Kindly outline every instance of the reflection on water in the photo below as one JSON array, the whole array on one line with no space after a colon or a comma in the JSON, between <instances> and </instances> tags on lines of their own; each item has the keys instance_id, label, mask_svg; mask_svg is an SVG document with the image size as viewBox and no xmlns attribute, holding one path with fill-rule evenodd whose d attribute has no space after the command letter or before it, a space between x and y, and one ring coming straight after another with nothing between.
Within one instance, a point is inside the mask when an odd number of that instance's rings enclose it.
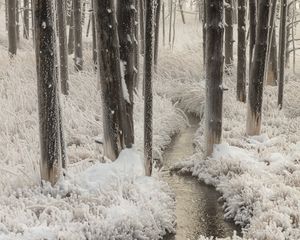
<instances>
[{"instance_id":1,"label":"reflection on water","mask_svg":"<svg viewBox=\"0 0 300 240\"><path fill-rule=\"evenodd\" d=\"M232 223L224 220L224 215L222 206L218 201L220 196L215 189L200 182L196 178L189 176L179 176L175 174L171 175L166 171L163 175L165 181L169 183L176 195L176 211L177 221L176 236L168 236L164 239L181 240L194 240L198 239L199 235L221 237L232 236L234 230L239 231L237 227ZM169 148L165 151L164 158L165 169L177 162L193 154L193 137L198 127L198 119L192 116L189 116L191 127L187 128L175 137Z\"/></svg>"}]
</instances>

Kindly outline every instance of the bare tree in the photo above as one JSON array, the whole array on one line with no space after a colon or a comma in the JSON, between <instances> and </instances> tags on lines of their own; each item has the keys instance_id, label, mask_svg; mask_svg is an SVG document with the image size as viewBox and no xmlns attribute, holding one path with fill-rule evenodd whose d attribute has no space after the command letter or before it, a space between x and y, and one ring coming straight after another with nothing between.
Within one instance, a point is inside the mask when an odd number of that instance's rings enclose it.
<instances>
[{"instance_id":1,"label":"bare tree","mask_svg":"<svg viewBox=\"0 0 300 240\"><path fill-rule=\"evenodd\" d=\"M56 1L57 7L57 12L58 30L59 50L59 54L60 54L59 58L60 62L59 67L60 65L60 74L61 86L61 90L64 95L68 95L69 90L69 86L68 79L69 79L68 72L68 53L67 44L66 23L66 5L65 0L60 0L62 1Z\"/></svg>"},{"instance_id":2,"label":"bare tree","mask_svg":"<svg viewBox=\"0 0 300 240\"><path fill-rule=\"evenodd\" d=\"M281 9L280 26L280 30L279 49L279 72L278 91L278 105L281 110L283 103L283 94L285 75L285 67L286 47L286 36L287 32L286 28L287 14L287 0L281 0Z\"/></svg>"},{"instance_id":3,"label":"bare tree","mask_svg":"<svg viewBox=\"0 0 300 240\"><path fill-rule=\"evenodd\" d=\"M225 61L226 69L229 67L231 67L233 62L233 42L234 44L233 35L233 1L231 0L225 0L226 5L225 8Z\"/></svg>"},{"instance_id":4,"label":"bare tree","mask_svg":"<svg viewBox=\"0 0 300 240\"><path fill-rule=\"evenodd\" d=\"M17 51L17 38L16 19L16 0L9 0L8 3L8 37L9 47L8 52L9 50L10 55L16 55Z\"/></svg>"},{"instance_id":5,"label":"bare tree","mask_svg":"<svg viewBox=\"0 0 300 240\"><path fill-rule=\"evenodd\" d=\"M81 0L73 0L74 8L74 45L75 43L74 51L74 60L75 70L80 71L82 70L83 66L83 61L82 42L82 21L81 23L82 17L81 4Z\"/></svg>"},{"instance_id":6,"label":"bare tree","mask_svg":"<svg viewBox=\"0 0 300 240\"><path fill-rule=\"evenodd\" d=\"M139 14L140 22L139 20L140 32L140 51L142 55L144 55L145 47L145 38L144 40L145 32L145 19L144 15L145 11L145 0L140 0L139 5Z\"/></svg>"},{"instance_id":7,"label":"bare tree","mask_svg":"<svg viewBox=\"0 0 300 240\"><path fill-rule=\"evenodd\" d=\"M238 3L238 51L237 72L237 97L238 101L245 102L246 102L246 0L239 0Z\"/></svg>"},{"instance_id":8,"label":"bare tree","mask_svg":"<svg viewBox=\"0 0 300 240\"><path fill-rule=\"evenodd\" d=\"M254 47L255 45L256 33L257 15L257 5L256 0L250 0L249 3L249 31L250 35L249 52L249 73L251 70L251 66L253 58Z\"/></svg>"},{"instance_id":9,"label":"bare tree","mask_svg":"<svg viewBox=\"0 0 300 240\"><path fill-rule=\"evenodd\" d=\"M114 161L118 156L121 150L124 147L122 131L123 127L122 115L125 111L121 80L120 54L119 49L119 41L116 17L116 9L114 0L102 0L100 1L94 0L95 25L96 29L97 43L98 70L100 73L100 79L102 96L103 112L104 144L104 155Z\"/></svg>"},{"instance_id":10,"label":"bare tree","mask_svg":"<svg viewBox=\"0 0 300 240\"><path fill-rule=\"evenodd\" d=\"M24 28L23 29L23 36L25 39L29 39L29 0L24 0L24 7L23 24Z\"/></svg>"},{"instance_id":11,"label":"bare tree","mask_svg":"<svg viewBox=\"0 0 300 240\"><path fill-rule=\"evenodd\" d=\"M71 0L70 12L69 25L70 23L69 28L68 45L68 54L70 54L70 55L74 53L74 46L75 48L74 43L74 4L73 0Z\"/></svg>"},{"instance_id":12,"label":"bare tree","mask_svg":"<svg viewBox=\"0 0 300 240\"><path fill-rule=\"evenodd\" d=\"M214 144L218 144L221 142L222 132L222 115L223 93L223 45L224 35L223 18L224 4L223 0L206 0L206 18L207 22L206 35L206 96L205 119L205 127L206 155L209 156L213 151Z\"/></svg>"},{"instance_id":13,"label":"bare tree","mask_svg":"<svg viewBox=\"0 0 300 240\"><path fill-rule=\"evenodd\" d=\"M155 38L154 55L154 63L156 69L157 67L158 59L159 41L159 37L160 19L161 1L162 0L157 0L155 15Z\"/></svg>"},{"instance_id":14,"label":"bare tree","mask_svg":"<svg viewBox=\"0 0 300 240\"><path fill-rule=\"evenodd\" d=\"M36 60L37 70L38 92L39 119L40 125L41 169L41 174L42 180L48 181L52 184L55 184L61 175L61 167L62 163L61 158L61 148L59 124L59 102L58 83L56 67L57 62L56 49L55 25L53 7L52 1L48 0L36 0L34 8L35 26Z\"/></svg>"},{"instance_id":15,"label":"bare tree","mask_svg":"<svg viewBox=\"0 0 300 240\"><path fill-rule=\"evenodd\" d=\"M153 108L152 89L153 67L153 52L154 48L153 44L154 28L154 0L146 0L146 13L145 17L146 21L145 34L145 46L144 69L144 112L144 149L145 167L146 175L151 177L152 171L152 140L153 142L152 135L152 122Z\"/></svg>"},{"instance_id":16,"label":"bare tree","mask_svg":"<svg viewBox=\"0 0 300 240\"><path fill-rule=\"evenodd\" d=\"M120 57L122 68L124 79L121 80L126 82L122 86L124 91L126 115L124 119L125 128L124 131L124 138L125 146L129 149L134 143L134 132L133 109L133 105L134 79L136 74L135 67L135 59L136 55L134 50L136 42L135 39L135 24L136 16L135 18L136 11L131 7L135 5L135 0L119 0L118 5L118 28L120 51Z\"/></svg>"},{"instance_id":17,"label":"bare tree","mask_svg":"<svg viewBox=\"0 0 300 240\"><path fill-rule=\"evenodd\" d=\"M269 20L270 10L269 12L270 0L260 0L258 10L258 18L256 34L256 43L254 49L253 59L251 67L250 77L249 82L249 91L248 96L249 96L247 116L247 127L246 131L248 135L259 135L261 130L262 107L263 95L263 90L265 71L265 67L267 55L268 35L269 24Z\"/></svg>"}]
</instances>

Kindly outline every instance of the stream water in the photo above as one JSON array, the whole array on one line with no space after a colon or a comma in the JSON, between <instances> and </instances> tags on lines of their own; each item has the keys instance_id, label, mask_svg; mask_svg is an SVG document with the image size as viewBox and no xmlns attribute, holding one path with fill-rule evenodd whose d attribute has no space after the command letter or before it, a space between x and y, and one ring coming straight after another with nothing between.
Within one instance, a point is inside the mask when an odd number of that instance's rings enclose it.
<instances>
[{"instance_id":1,"label":"stream water","mask_svg":"<svg viewBox=\"0 0 300 240\"><path fill-rule=\"evenodd\" d=\"M220 195L214 188L199 181L194 177L190 176L185 176L174 174L170 174L169 171L164 171L163 176L164 180L168 183L176 195L176 212L177 220L176 235L169 235L164 238L164 240L194 240L198 239L199 235L219 237L227 237L233 235L234 230L239 231L238 227L231 222L225 221L222 205L218 200ZM191 126L181 131L173 140L169 147L165 152L164 157L164 169L167 169L175 163L193 154L194 149L193 144L194 135L198 127L199 118L189 115L189 120Z\"/></svg>"}]
</instances>

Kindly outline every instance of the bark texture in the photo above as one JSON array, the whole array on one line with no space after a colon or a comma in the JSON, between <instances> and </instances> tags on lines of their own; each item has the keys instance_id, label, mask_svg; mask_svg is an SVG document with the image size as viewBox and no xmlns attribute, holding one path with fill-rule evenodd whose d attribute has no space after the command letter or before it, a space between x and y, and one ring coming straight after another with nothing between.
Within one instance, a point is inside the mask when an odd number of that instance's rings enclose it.
<instances>
[{"instance_id":1,"label":"bark texture","mask_svg":"<svg viewBox=\"0 0 300 240\"><path fill-rule=\"evenodd\" d=\"M83 69L83 61L82 42L82 26L81 22L82 18L81 1L82 0L73 0L74 8L74 45L75 43L74 50L74 62L75 70L80 71Z\"/></svg>"},{"instance_id":2,"label":"bark texture","mask_svg":"<svg viewBox=\"0 0 300 240\"><path fill-rule=\"evenodd\" d=\"M34 8L35 27L36 59L37 70L38 92L39 119L40 127L40 137L41 159L40 165L41 167L41 176L42 180L49 181L52 185L55 184L61 175L61 148L59 124L59 102L58 85L56 65L57 63L55 36L54 25L55 25L52 1L36 0Z\"/></svg>"},{"instance_id":3,"label":"bark texture","mask_svg":"<svg viewBox=\"0 0 300 240\"><path fill-rule=\"evenodd\" d=\"M144 70L144 104L145 102L144 111L144 149L145 167L146 175L151 177L152 171L152 144L153 140L152 124L153 105L152 92L153 66L153 52L154 48L153 44L154 28L154 0L146 0L146 13L145 17L146 21L145 34L145 47Z\"/></svg>"},{"instance_id":4,"label":"bark texture","mask_svg":"<svg viewBox=\"0 0 300 240\"><path fill-rule=\"evenodd\" d=\"M120 48L120 57L122 68L124 79L121 81L125 81L125 85L123 84L124 89L125 105L125 114L124 123L125 127L124 132L124 143L127 148L131 148L134 143L134 132L133 109L134 100L133 97L134 83L135 75L137 74L135 66L135 60L136 56L135 51L135 45L137 44L135 36L135 20L136 11L131 7L135 5L135 0L119 0L118 11L118 28Z\"/></svg>"},{"instance_id":5,"label":"bark texture","mask_svg":"<svg viewBox=\"0 0 300 240\"><path fill-rule=\"evenodd\" d=\"M29 0L25 0L23 1L24 5L24 9L23 22L24 29L23 27L23 36L25 39L29 39Z\"/></svg>"},{"instance_id":6,"label":"bark texture","mask_svg":"<svg viewBox=\"0 0 300 240\"><path fill-rule=\"evenodd\" d=\"M233 0L225 0L226 5L225 10L225 63L226 67L231 67L233 62L233 42L234 44L233 35Z\"/></svg>"},{"instance_id":7,"label":"bark texture","mask_svg":"<svg viewBox=\"0 0 300 240\"><path fill-rule=\"evenodd\" d=\"M100 79L103 109L104 146L104 155L111 160L115 160L124 146L123 142L122 129L123 126L122 115L125 112L124 107L124 100L122 91L119 44L118 32L116 18L116 10L114 0L94 0L95 25L97 40L98 71L100 72Z\"/></svg>"},{"instance_id":8,"label":"bark texture","mask_svg":"<svg viewBox=\"0 0 300 240\"><path fill-rule=\"evenodd\" d=\"M8 50L10 55L16 55L17 51L17 37L16 18L16 0L9 0L8 3L8 36L9 48Z\"/></svg>"},{"instance_id":9,"label":"bark texture","mask_svg":"<svg viewBox=\"0 0 300 240\"><path fill-rule=\"evenodd\" d=\"M60 65L59 63L60 69L61 92L65 95L68 95L69 91L69 86L68 79L69 81L68 70L68 53L67 44L66 23L66 5L64 0L60 1L57 1L57 12L58 30L59 50L59 55L60 53L59 59Z\"/></svg>"},{"instance_id":10,"label":"bark texture","mask_svg":"<svg viewBox=\"0 0 300 240\"><path fill-rule=\"evenodd\" d=\"M214 144L218 144L221 142L222 132L222 115L223 93L223 56L223 44L224 36L223 17L224 5L223 0L206 0L206 17L207 21L206 38L206 96L205 119L205 123L206 155L209 156L213 151Z\"/></svg>"},{"instance_id":11,"label":"bark texture","mask_svg":"<svg viewBox=\"0 0 300 240\"><path fill-rule=\"evenodd\" d=\"M255 135L259 135L261 130L262 107L263 97L263 90L265 71L266 62L267 56L268 34L269 24L269 18L270 10L269 12L270 0L260 0L258 8L259 10L257 26L256 35L256 43L254 48L253 61L251 67L250 77L249 82L249 91L248 96L249 96L247 116L247 126L246 133L251 136Z\"/></svg>"},{"instance_id":12,"label":"bark texture","mask_svg":"<svg viewBox=\"0 0 300 240\"><path fill-rule=\"evenodd\" d=\"M237 72L237 100L242 102L246 102L246 0L239 0L238 3L238 51Z\"/></svg>"},{"instance_id":13,"label":"bark texture","mask_svg":"<svg viewBox=\"0 0 300 240\"><path fill-rule=\"evenodd\" d=\"M286 27L287 17L287 0L281 0L281 11L280 30L279 49L279 72L278 91L278 105L280 109L282 108L283 104L283 93L284 87L285 73L285 69L286 59L285 61L286 55L286 39L287 31Z\"/></svg>"}]
</instances>

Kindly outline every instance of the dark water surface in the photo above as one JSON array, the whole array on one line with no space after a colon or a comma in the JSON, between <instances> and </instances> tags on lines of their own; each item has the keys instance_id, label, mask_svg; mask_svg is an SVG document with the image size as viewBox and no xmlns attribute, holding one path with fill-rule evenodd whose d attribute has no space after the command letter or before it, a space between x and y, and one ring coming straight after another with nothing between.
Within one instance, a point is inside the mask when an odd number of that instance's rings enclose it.
<instances>
[{"instance_id":1,"label":"dark water surface","mask_svg":"<svg viewBox=\"0 0 300 240\"><path fill-rule=\"evenodd\" d=\"M163 238L166 240L194 240L198 239L199 235L221 237L225 237L232 236L234 231L240 232L239 228L232 223L224 220L224 215L222 205L218 200L220 195L214 188L198 181L195 177L172 174L172 176L167 170L163 174L164 179L170 186L176 194L176 210L177 222L176 235L170 235ZM175 136L169 147L165 152L164 157L164 169L167 169L175 163L193 154L194 149L193 144L194 135L198 127L199 119L189 115L189 120L191 126L181 131L181 133Z\"/></svg>"}]
</instances>

